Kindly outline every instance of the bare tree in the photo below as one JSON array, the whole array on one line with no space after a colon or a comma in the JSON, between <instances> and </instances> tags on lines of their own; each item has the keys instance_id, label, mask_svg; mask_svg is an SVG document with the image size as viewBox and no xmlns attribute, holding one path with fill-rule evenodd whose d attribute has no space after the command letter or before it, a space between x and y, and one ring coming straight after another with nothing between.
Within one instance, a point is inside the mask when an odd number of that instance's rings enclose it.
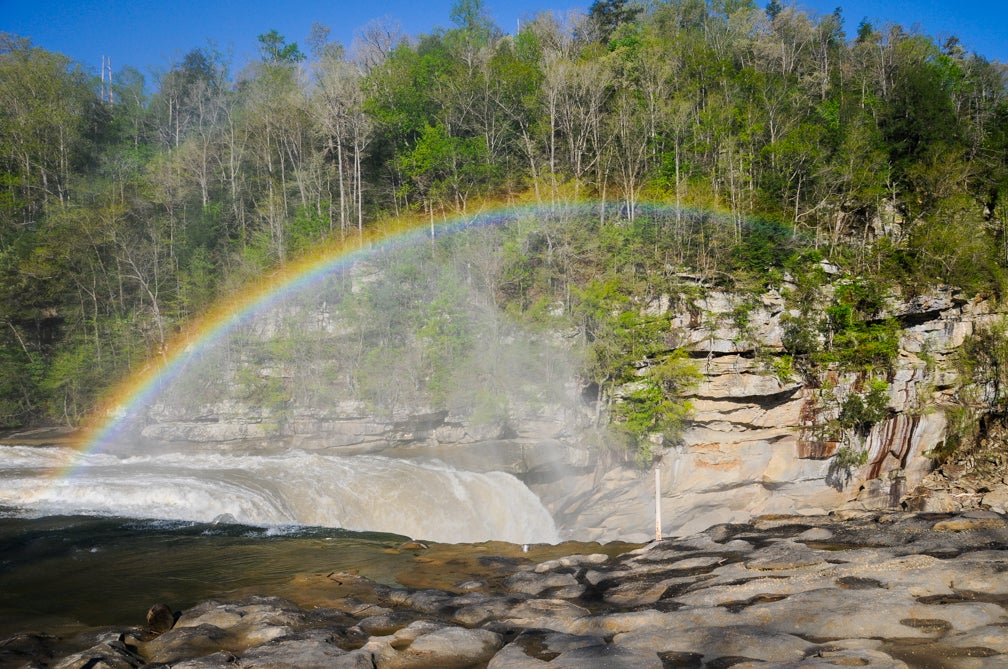
<instances>
[{"instance_id":1,"label":"bare tree","mask_svg":"<svg viewBox=\"0 0 1008 669\"><path fill-rule=\"evenodd\" d=\"M362 87L363 74L360 66L340 58L330 58L321 59L316 69L317 88L312 107L313 114L320 122L325 150L331 159L335 160L339 202L338 215L341 233L345 235L352 219L356 219L357 231L363 231L363 188L362 167L365 150L369 142L372 125L364 109L365 96Z\"/></svg>"},{"instance_id":2,"label":"bare tree","mask_svg":"<svg viewBox=\"0 0 1008 669\"><path fill-rule=\"evenodd\" d=\"M385 60L396 46L408 40L398 21L387 16L382 18L372 20L356 32L351 45L351 52L354 60L365 72L369 72Z\"/></svg>"}]
</instances>

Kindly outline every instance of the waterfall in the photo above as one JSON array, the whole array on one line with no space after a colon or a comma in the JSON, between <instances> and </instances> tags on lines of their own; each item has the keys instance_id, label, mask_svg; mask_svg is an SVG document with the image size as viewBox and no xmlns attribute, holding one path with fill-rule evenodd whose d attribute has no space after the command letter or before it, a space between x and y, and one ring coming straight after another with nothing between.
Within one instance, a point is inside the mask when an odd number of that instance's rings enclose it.
<instances>
[{"instance_id":1,"label":"waterfall","mask_svg":"<svg viewBox=\"0 0 1008 669\"><path fill-rule=\"evenodd\" d=\"M200 452L147 454L125 457L96 453L81 456L67 448L6 448L0 472L0 506L12 507L27 515L85 514L207 522L223 517L238 523L260 526L308 525L393 533L439 542L471 542L498 540L520 543L557 542L555 522L536 496L516 477L501 472L479 473L458 470L438 462L422 462L371 455L343 456L295 450L270 455ZM70 475L53 478L74 456L79 456Z\"/></svg>"}]
</instances>

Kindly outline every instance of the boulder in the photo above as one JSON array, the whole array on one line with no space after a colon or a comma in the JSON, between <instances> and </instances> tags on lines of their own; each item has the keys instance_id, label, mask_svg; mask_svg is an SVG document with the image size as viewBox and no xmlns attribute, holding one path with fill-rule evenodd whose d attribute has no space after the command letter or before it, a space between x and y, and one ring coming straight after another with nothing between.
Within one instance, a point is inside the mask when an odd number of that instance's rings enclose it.
<instances>
[{"instance_id":1,"label":"boulder","mask_svg":"<svg viewBox=\"0 0 1008 669\"><path fill-rule=\"evenodd\" d=\"M374 665L366 654L347 652L332 644L327 633L323 630L311 634L281 639L253 648L240 656L236 664L244 669L373 669Z\"/></svg>"},{"instance_id":2,"label":"boulder","mask_svg":"<svg viewBox=\"0 0 1008 669\"><path fill-rule=\"evenodd\" d=\"M613 643L621 647L636 649L641 652L650 650L660 655L693 655L709 664L731 657L763 662L787 662L799 660L807 656L812 645L804 639L790 634L770 631L760 627L738 625L723 627L709 627L679 630L673 635L661 630L649 630L619 634L614 638Z\"/></svg>"},{"instance_id":3,"label":"boulder","mask_svg":"<svg viewBox=\"0 0 1008 669\"><path fill-rule=\"evenodd\" d=\"M486 629L469 629L420 621L389 636L373 638L354 654L369 656L374 666L391 669L459 669L487 663L503 645L502 636Z\"/></svg>"},{"instance_id":4,"label":"boulder","mask_svg":"<svg viewBox=\"0 0 1008 669\"><path fill-rule=\"evenodd\" d=\"M506 583L508 589L514 592L532 595L538 595L550 591L553 595L568 599L578 597L585 589L579 583L573 574L548 571L523 571L515 574L508 579Z\"/></svg>"},{"instance_id":5,"label":"boulder","mask_svg":"<svg viewBox=\"0 0 1008 669\"><path fill-rule=\"evenodd\" d=\"M57 669L92 669L100 667L104 669L133 669L144 665L144 660L131 648L124 641L125 637L123 633L112 632L103 635L99 642L86 650L70 655L52 665Z\"/></svg>"},{"instance_id":6,"label":"boulder","mask_svg":"<svg viewBox=\"0 0 1008 669\"><path fill-rule=\"evenodd\" d=\"M619 554L557 557L535 564L483 555L487 571L480 591L415 590L366 584L360 576L347 581L354 592L365 593L381 605L304 610L281 598L255 597L233 602L209 601L182 612L175 626L155 637L142 630L92 635L73 642L89 649L61 656L55 642L19 637L0 643L0 658L25 657L43 666L129 668L152 664L198 669L223 666L266 667L406 668L577 669L636 667L776 667L833 669L840 666L904 669L909 666L987 667L1008 666L1004 607L1008 599L1008 571L1004 570L1008 522L1001 514L980 510L953 515L913 514L893 511L810 516L764 515L750 522L720 525L691 537L666 539Z\"/></svg>"}]
</instances>

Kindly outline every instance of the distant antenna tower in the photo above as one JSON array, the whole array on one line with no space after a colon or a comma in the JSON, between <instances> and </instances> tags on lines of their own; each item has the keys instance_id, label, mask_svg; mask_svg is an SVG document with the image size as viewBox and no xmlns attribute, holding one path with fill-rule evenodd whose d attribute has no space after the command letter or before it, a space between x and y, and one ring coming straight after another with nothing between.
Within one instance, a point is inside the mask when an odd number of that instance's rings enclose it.
<instances>
[{"instance_id":1,"label":"distant antenna tower","mask_svg":"<svg viewBox=\"0 0 1008 669\"><path fill-rule=\"evenodd\" d=\"M112 74L111 57L102 55L101 80L101 100L111 105L113 103L112 80Z\"/></svg>"}]
</instances>

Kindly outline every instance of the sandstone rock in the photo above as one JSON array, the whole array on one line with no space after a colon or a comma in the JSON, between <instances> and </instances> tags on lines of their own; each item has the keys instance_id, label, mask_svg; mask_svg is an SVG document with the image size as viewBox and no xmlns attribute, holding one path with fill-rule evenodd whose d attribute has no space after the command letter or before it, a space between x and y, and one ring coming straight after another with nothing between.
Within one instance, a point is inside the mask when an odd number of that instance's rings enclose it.
<instances>
[{"instance_id":1,"label":"sandstone rock","mask_svg":"<svg viewBox=\"0 0 1008 669\"><path fill-rule=\"evenodd\" d=\"M529 669L544 667L565 652L582 648L599 648L605 645L605 641L597 637L585 636L577 636L541 630L531 630L523 632L496 654L486 669Z\"/></svg>"},{"instance_id":2,"label":"sandstone rock","mask_svg":"<svg viewBox=\"0 0 1008 669\"><path fill-rule=\"evenodd\" d=\"M460 669L488 662L503 645L501 636L486 629L470 629L426 623L420 621L390 636L373 638L356 653L366 656L370 655L375 666L391 669Z\"/></svg>"},{"instance_id":3,"label":"sandstone rock","mask_svg":"<svg viewBox=\"0 0 1008 669\"><path fill-rule=\"evenodd\" d=\"M403 593L404 597L401 603L423 613L432 614L437 614L446 610L451 607L452 597L449 593L438 590L423 590L411 593Z\"/></svg>"},{"instance_id":4,"label":"sandstone rock","mask_svg":"<svg viewBox=\"0 0 1008 669\"><path fill-rule=\"evenodd\" d=\"M243 650L242 646L236 638L221 628L204 623L197 625L178 626L148 642L139 645L139 652L147 662L169 664L223 651L234 651Z\"/></svg>"},{"instance_id":5,"label":"sandstone rock","mask_svg":"<svg viewBox=\"0 0 1008 669\"><path fill-rule=\"evenodd\" d=\"M568 556L552 560L537 564L532 570L536 573L543 573L560 569L571 568L593 565L598 565L606 562L609 558L607 555L600 553L576 556Z\"/></svg>"},{"instance_id":6,"label":"sandstone rock","mask_svg":"<svg viewBox=\"0 0 1008 669\"><path fill-rule=\"evenodd\" d=\"M660 560L663 571L677 571L695 573L705 573L725 561L725 557L721 555L705 555L680 559L681 552L651 551L634 560L629 561L630 564L646 565Z\"/></svg>"},{"instance_id":7,"label":"sandstone rock","mask_svg":"<svg viewBox=\"0 0 1008 669\"><path fill-rule=\"evenodd\" d=\"M920 604L908 593L885 590L841 590L833 588L823 588L794 594L783 600L762 604L756 604L739 614L749 624L764 626L768 629L809 638L832 639L880 637L896 638L929 637L931 628L914 623L918 621L942 620L952 629L966 630L991 624L1003 617L1003 610L994 605L981 603L955 604L939 607ZM886 611L886 616L879 616L878 611Z\"/></svg>"},{"instance_id":8,"label":"sandstone rock","mask_svg":"<svg viewBox=\"0 0 1008 669\"><path fill-rule=\"evenodd\" d=\"M1001 484L991 485L992 490L983 495L981 503L984 506L1000 514L1008 514L1008 485Z\"/></svg>"},{"instance_id":9,"label":"sandstone rock","mask_svg":"<svg viewBox=\"0 0 1008 669\"><path fill-rule=\"evenodd\" d=\"M664 665L659 657L652 651L638 651L621 647L613 644L574 649L562 653L548 664L549 669L663 669Z\"/></svg>"},{"instance_id":10,"label":"sandstone rock","mask_svg":"<svg viewBox=\"0 0 1008 669\"><path fill-rule=\"evenodd\" d=\"M603 597L606 602L623 607L634 607L652 604L659 601L670 589L681 585L694 583L696 579L692 577L678 577L680 578L656 579L630 579L617 581L618 585L605 590Z\"/></svg>"},{"instance_id":11,"label":"sandstone rock","mask_svg":"<svg viewBox=\"0 0 1008 669\"><path fill-rule=\"evenodd\" d=\"M235 665L238 659L234 654L225 651L222 651L208 655L188 660L181 661L170 665L172 669L218 669Z\"/></svg>"},{"instance_id":12,"label":"sandstone rock","mask_svg":"<svg viewBox=\"0 0 1008 669\"><path fill-rule=\"evenodd\" d=\"M945 490L934 490L926 492L916 492L903 501L904 507L910 511L930 513L947 513L961 511L963 507L961 500L956 498L953 494Z\"/></svg>"},{"instance_id":13,"label":"sandstone rock","mask_svg":"<svg viewBox=\"0 0 1008 669\"><path fill-rule=\"evenodd\" d=\"M850 649L830 650L826 649L817 652L811 656L799 661L775 665L775 669L836 669L840 667L866 667L870 669L910 669L906 663L880 651L864 649ZM741 663L732 665L737 669L754 669L760 665L756 663Z\"/></svg>"},{"instance_id":14,"label":"sandstone rock","mask_svg":"<svg viewBox=\"0 0 1008 669\"><path fill-rule=\"evenodd\" d=\"M366 653L349 653L338 648L328 641L325 634L315 634L302 638L287 638L256 647L241 655L237 664L244 669L374 669L371 659Z\"/></svg>"},{"instance_id":15,"label":"sandstone rock","mask_svg":"<svg viewBox=\"0 0 1008 669\"><path fill-rule=\"evenodd\" d=\"M523 647L516 643L512 642L496 653L487 666L487 669L541 669L549 667L548 661L530 656ZM551 658L556 657L555 653Z\"/></svg>"},{"instance_id":16,"label":"sandstone rock","mask_svg":"<svg viewBox=\"0 0 1008 669\"><path fill-rule=\"evenodd\" d=\"M940 532L943 531L960 532L993 529L1006 527L1006 521L997 515L996 517L978 518L970 518L966 517L941 521L934 524L933 529Z\"/></svg>"},{"instance_id":17,"label":"sandstone rock","mask_svg":"<svg viewBox=\"0 0 1008 669\"><path fill-rule=\"evenodd\" d=\"M241 623L242 615L234 605L213 602L211 606L197 607L180 615L175 627L179 628L196 627L202 625L208 625L223 629L227 629Z\"/></svg>"},{"instance_id":18,"label":"sandstone rock","mask_svg":"<svg viewBox=\"0 0 1008 669\"><path fill-rule=\"evenodd\" d=\"M651 629L667 629L671 631L676 621L683 618L674 613L669 613L652 609L642 609L640 610L598 615L572 620L561 628L556 627L550 628L576 635L587 635L601 637L612 637L621 633ZM698 624L700 620L694 620L689 624Z\"/></svg>"},{"instance_id":19,"label":"sandstone rock","mask_svg":"<svg viewBox=\"0 0 1008 669\"><path fill-rule=\"evenodd\" d=\"M510 591L534 595L538 595L547 591L551 591L555 593L559 590L566 590L571 594L560 595L564 598L572 598L584 591L573 574L566 573L530 571L516 573L507 580L507 587ZM574 588L578 590L568 590Z\"/></svg>"},{"instance_id":20,"label":"sandstone rock","mask_svg":"<svg viewBox=\"0 0 1008 669\"><path fill-rule=\"evenodd\" d=\"M368 585L360 577L350 585L381 605L322 609L305 611L282 599L258 597L234 602L206 602L183 612L173 628L145 642L123 632L86 639L90 650L52 660L52 645L21 644L45 666L130 668L149 663L192 669L226 666L256 667L417 668L486 666L490 669L577 669L635 667L777 667L830 669L853 666L893 669L930 665L962 669L1008 666L1004 605L1008 600L1008 570L1004 569L1008 524L1000 514L982 510L946 517L891 512L838 516L765 515L751 522L719 526L685 539L666 539L614 557L562 557L531 565L502 559L484 582L485 591L459 593ZM556 578L579 583L568 599L555 596L567 586L538 589L538 594L509 591L512 584L547 583Z\"/></svg>"},{"instance_id":21,"label":"sandstone rock","mask_svg":"<svg viewBox=\"0 0 1008 669\"><path fill-rule=\"evenodd\" d=\"M132 650L123 643L123 635L119 633L104 634L104 639L97 644L88 649L64 658L54 665L56 669L131 669L143 666L144 660Z\"/></svg>"},{"instance_id":22,"label":"sandstone rock","mask_svg":"<svg viewBox=\"0 0 1008 669\"><path fill-rule=\"evenodd\" d=\"M366 636L385 636L390 635L408 626L415 619L408 612L390 612L377 615L369 616L359 621L357 625Z\"/></svg>"},{"instance_id":23,"label":"sandstone rock","mask_svg":"<svg viewBox=\"0 0 1008 669\"><path fill-rule=\"evenodd\" d=\"M518 603L525 600L516 598L494 597L488 597L478 602L470 603L459 608L452 616L453 621L468 627L475 627L492 620L499 620L507 617Z\"/></svg>"},{"instance_id":24,"label":"sandstone rock","mask_svg":"<svg viewBox=\"0 0 1008 669\"><path fill-rule=\"evenodd\" d=\"M1004 623L990 626L979 627L966 632L950 634L942 639L943 643L960 649L986 649L994 652L990 654L1008 655L1008 637L1005 633Z\"/></svg>"},{"instance_id":25,"label":"sandstone rock","mask_svg":"<svg viewBox=\"0 0 1008 669\"><path fill-rule=\"evenodd\" d=\"M583 607L561 599L534 599L517 604L510 609L503 622L511 626L529 629L538 628L566 632L576 628L576 622L590 615L590 611Z\"/></svg>"},{"instance_id":26,"label":"sandstone rock","mask_svg":"<svg viewBox=\"0 0 1008 669\"><path fill-rule=\"evenodd\" d=\"M475 592L486 588L488 584L484 581L476 580L471 580L455 584L453 588L461 592Z\"/></svg>"},{"instance_id":27,"label":"sandstone rock","mask_svg":"<svg viewBox=\"0 0 1008 669\"><path fill-rule=\"evenodd\" d=\"M673 636L661 630L625 633L616 636L612 642L618 646L632 648L642 651L652 650L660 655L669 653L692 654L708 663L727 657L748 658L755 661L768 662L781 662L796 661L806 657L812 644L801 638L785 633L772 632L762 628L739 625L735 626L678 630Z\"/></svg>"},{"instance_id":28,"label":"sandstone rock","mask_svg":"<svg viewBox=\"0 0 1008 669\"><path fill-rule=\"evenodd\" d=\"M744 562L746 568L751 570L768 571L787 570L824 563L826 558L821 552L810 549L804 545L791 541L780 541L765 548L756 550Z\"/></svg>"},{"instance_id":29,"label":"sandstone rock","mask_svg":"<svg viewBox=\"0 0 1008 669\"><path fill-rule=\"evenodd\" d=\"M807 542L820 542L827 541L834 536L832 532L825 528L812 528L805 531L796 537L796 541Z\"/></svg>"}]
</instances>

